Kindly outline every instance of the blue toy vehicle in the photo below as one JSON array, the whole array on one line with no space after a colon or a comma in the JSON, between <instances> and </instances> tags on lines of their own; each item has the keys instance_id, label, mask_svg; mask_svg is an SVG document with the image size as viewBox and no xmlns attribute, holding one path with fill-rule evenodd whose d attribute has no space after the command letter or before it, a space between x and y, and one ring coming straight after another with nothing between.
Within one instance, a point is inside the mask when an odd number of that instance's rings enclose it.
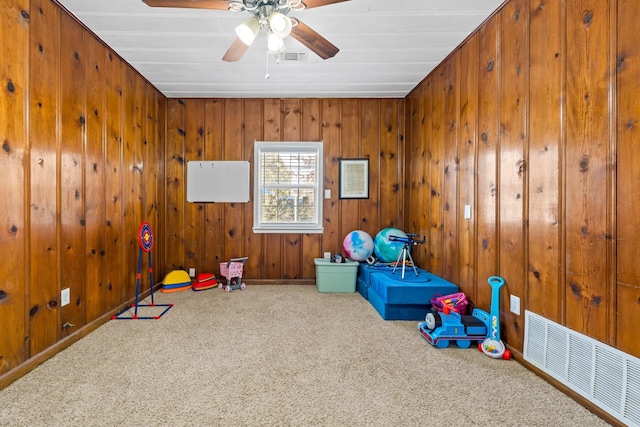
<instances>
[{"instance_id":1,"label":"blue toy vehicle","mask_svg":"<svg viewBox=\"0 0 640 427\"><path fill-rule=\"evenodd\" d=\"M490 357L510 360L511 354L500 339L499 306L499 290L506 283L500 276L492 276L487 280L492 289L491 308L491 314L478 308L474 309L471 315L461 315L446 305L441 312L435 307L426 315L425 320L418 325L421 335L431 344L439 348L448 347L450 341L455 341L459 348L469 348L472 342L478 342L478 349Z\"/></svg>"},{"instance_id":2,"label":"blue toy vehicle","mask_svg":"<svg viewBox=\"0 0 640 427\"><path fill-rule=\"evenodd\" d=\"M444 348L448 347L450 341L455 341L458 347L463 348L469 348L472 342L474 343L481 342L487 338L489 331L491 318L488 312L475 308L471 315L460 315L459 313L445 309L442 313L435 310L427 314L424 322L419 323L418 327L421 334L429 343L439 348Z\"/></svg>"}]
</instances>

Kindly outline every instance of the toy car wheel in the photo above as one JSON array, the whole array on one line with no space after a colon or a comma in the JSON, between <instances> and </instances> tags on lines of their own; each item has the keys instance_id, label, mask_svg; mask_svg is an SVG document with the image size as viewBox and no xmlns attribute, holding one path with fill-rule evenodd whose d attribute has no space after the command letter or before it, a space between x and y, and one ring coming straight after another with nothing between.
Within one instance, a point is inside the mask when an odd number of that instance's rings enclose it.
<instances>
[{"instance_id":1,"label":"toy car wheel","mask_svg":"<svg viewBox=\"0 0 640 427\"><path fill-rule=\"evenodd\" d=\"M221 288L219 289L223 288L223 284L221 283L220 283L218 284L218 288Z\"/></svg>"},{"instance_id":2,"label":"toy car wheel","mask_svg":"<svg viewBox=\"0 0 640 427\"><path fill-rule=\"evenodd\" d=\"M465 349L470 347L471 343L471 341L467 340L460 340L456 341L456 343L459 348L461 348Z\"/></svg>"},{"instance_id":3,"label":"toy car wheel","mask_svg":"<svg viewBox=\"0 0 640 427\"><path fill-rule=\"evenodd\" d=\"M447 348L449 345L449 340L446 340L442 339L438 341L436 345L437 348Z\"/></svg>"},{"instance_id":4,"label":"toy car wheel","mask_svg":"<svg viewBox=\"0 0 640 427\"><path fill-rule=\"evenodd\" d=\"M225 288L225 290L227 293L231 292L231 288L228 284Z\"/></svg>"},{"instance_id":5,"label":"toy car wheel","mask_svg":"<svg viewBox=\"0 0 640 427\"><path fill-rule=\"evenodd\" d=\"M241 286L241 290L245 290L246 288L246 287L245 283L242 283Z\"/></svg>"}]
</instances>

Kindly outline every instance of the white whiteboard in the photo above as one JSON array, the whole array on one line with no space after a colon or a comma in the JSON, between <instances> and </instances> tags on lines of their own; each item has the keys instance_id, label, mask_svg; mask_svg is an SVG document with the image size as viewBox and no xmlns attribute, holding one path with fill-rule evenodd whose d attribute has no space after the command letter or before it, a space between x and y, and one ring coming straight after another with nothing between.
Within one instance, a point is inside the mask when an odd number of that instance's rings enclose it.
<instances>
[{"instance_id":1,"label":"white whiteboard","mask_svg":"<svg viewBox=\"0 0 640 427\"><path fill-rule=\"evenodd\" d=\"M187 161L187 202L233 202L244 203L249 201L250 177L250 163L247 161Z\"/></svg>"}]
</instances>

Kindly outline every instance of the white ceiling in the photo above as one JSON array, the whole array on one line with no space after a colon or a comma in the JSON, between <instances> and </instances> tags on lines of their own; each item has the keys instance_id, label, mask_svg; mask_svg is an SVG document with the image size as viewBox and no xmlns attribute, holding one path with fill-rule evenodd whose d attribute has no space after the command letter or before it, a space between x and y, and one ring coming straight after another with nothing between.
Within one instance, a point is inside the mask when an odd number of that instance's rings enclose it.
<instances>
[{"instance_id":1,"label":"white ceiling","mask_svg":"<svg viewBox=\"0 0 640 427\"><path fill-rule=\"evenodd\" d=\"M276 64L276 56L266 54L266 37L263 31L239 62L225 62L220 60L236 37L234 28L252 15L244 12L149 7L140 0L55 0L74 15L167 97L172 98L403 98L471 33L502 4L504 0L351 0L301 11L291 11L289 16L298 18L340 49L334 58L323 60L290 36L286 40L286 53L306 52L306 61L295 62L282 59Z\"/></svg>"}]
</instances>

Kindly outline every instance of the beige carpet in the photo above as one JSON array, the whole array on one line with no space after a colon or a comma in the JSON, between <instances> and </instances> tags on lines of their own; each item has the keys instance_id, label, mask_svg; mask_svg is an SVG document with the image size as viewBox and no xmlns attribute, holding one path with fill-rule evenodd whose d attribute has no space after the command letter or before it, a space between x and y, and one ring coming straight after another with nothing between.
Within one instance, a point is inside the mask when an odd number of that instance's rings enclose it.
<instances>
[{"instance_id":1,"label":"beige carpet","mask_svg":"<svg viewBox=\"0 0 640 427\"><path fill-rule=\"evenodd\" d=\"M173 294L155 293L156 303L172 302L176 305L159 320L112 320L0 392L0 426L404 426L449 425L553 426L562 425L602 426L606 423L514 361L493 360L474 349L438 349L430 346L419 334L416 322L384 321L359 294L320 294L314 286L264 285L226 293L218 288L200 292L187 291Z\"/></svg>"}]
</instances>

